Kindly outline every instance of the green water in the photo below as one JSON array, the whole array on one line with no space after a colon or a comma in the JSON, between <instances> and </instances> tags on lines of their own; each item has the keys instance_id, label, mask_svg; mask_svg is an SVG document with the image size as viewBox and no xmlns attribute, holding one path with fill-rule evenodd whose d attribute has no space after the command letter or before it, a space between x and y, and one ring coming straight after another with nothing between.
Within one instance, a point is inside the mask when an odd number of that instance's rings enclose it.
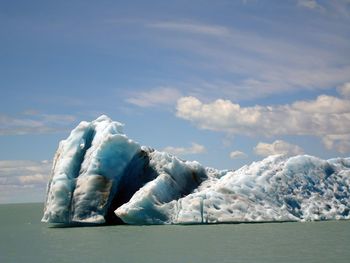
<instances>
[{"instance_id":1,"label":"green water","mask_svg":"<svg viewBox=\"0 0 350 263\"><path fill-rule=\"evenodd\" d=\"M350 262L350 221L341 221L310 223L284 223L250 224L207 225L185 226L113 226L93 227L53 228L40 223L42 204L17 204L15 205L0 205L0 263L43 262L52 262L56 263L65 262L116 262L120 263L167 262L181 263L208 262L252 263L257 262L291 262L295 263L308 262L346 262Z\"/></svg>"}]
</instances>

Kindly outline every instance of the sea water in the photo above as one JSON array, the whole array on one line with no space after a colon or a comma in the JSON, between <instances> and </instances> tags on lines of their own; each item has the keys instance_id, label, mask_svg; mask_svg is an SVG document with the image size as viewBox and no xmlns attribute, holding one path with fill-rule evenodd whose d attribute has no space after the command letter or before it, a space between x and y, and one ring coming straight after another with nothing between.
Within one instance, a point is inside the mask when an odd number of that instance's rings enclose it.
<instances>
[{"instance_id":1,"label":"sea water","mask_svg":"<svg viewBox=\"0 0 350 263\"><path fill-rule=\"evenodd\" d=\"M12 204L8 205L0 205L0 263L43 262L73 262L107 262L130 263L157 262L192 263L196 262L205 263L209 262L222 263L226 262L233 263L276 262L280 263L287 262L299 263L306 262L330 262L334 263L343 262L350 263L350 221L338 221L295 223L222 224L218 225L194 225L130 226L126 225L89 227L54 227L40 222L42 214L42 204Z\"/></svg>"}]
</instances>

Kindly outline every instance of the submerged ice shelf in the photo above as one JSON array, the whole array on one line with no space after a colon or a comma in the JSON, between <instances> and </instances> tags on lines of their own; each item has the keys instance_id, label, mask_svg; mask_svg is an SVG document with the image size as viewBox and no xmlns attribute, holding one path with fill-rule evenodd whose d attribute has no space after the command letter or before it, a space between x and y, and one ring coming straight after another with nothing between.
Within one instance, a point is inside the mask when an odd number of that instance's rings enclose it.
<instances>
[{"instance_id":1,"label":"submerged ice shelf","mask_svg":"<svg viewBox=\"0 0 350 263\"><path fill-rule=\"evenodd\" d=\"M327 160L305 155L288 158L284 156L271 156L261 161L244 166L237 171L225 170L221 171L204 167L195 161L185 161L165 152L160 152L148 147L142 146L128 138L122 131L123 126L104 115L91 122L82 122L73 130L68 138L60 143L53 162L52 175L48 184L44 213L43 222L68 224L83 223L101 224L107 223L148 224L191 224L237 222L286 221L350 219L350 158L338 158Z\"/></svg>"}]
</instances>

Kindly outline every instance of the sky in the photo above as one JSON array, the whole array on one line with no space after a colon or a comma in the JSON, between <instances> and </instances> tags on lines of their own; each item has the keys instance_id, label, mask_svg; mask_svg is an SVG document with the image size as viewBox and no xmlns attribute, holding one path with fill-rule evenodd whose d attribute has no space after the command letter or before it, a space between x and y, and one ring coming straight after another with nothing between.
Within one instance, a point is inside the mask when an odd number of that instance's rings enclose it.
<instances>
[{"instance_id":1,"label":"sky","mask_svg":"<svg viewBox=\"0 0 350 263\"><path fill-rule=\"evenodd\" d=\"M91 121L103 114L126 125L124 130L128 137L144 145L176 154L183 159L196 160L204 165L222 169L235 169L273 154L309 154L325 159L336 157L349 157L350 151L350 0L296 0L176 1L34 1L5 0L0 3L0 203L29 202L43 202L53 157L58 145L81 120Z\"/></svg>"}]
</instances>

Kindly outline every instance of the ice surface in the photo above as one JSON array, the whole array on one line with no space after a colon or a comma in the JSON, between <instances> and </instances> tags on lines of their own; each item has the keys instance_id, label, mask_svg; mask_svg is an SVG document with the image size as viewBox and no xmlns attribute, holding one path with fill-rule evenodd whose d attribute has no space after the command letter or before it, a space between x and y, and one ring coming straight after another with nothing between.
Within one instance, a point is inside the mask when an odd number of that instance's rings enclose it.
<instances>
[{"instance_id":1,"label":"ice surface","mask_svg":"<svg viewBox=\"0 0 350 263\"><path fill-rule=\"evenodd\" d=\"M298 156L290 158L279 156L271 156L261 161L251 164L233 172L229 172L214 183L179 200L174 206L174 213L178 215L174 223L212 223L235 222L282 221L326 220L333 219L349 219L350 197L349 199L350 171L349 166L344 165L350 159L338 159L338 161L326 161L310 156Z\"/></svg>"},{"instance_id":2,"label":"ice surface","mask_svg":"<svg viewBox=\"0 0 350 263\"><path fill-rule=\"evenodd\" d=\"M60 142L53 164L52 175L48 185L46 202L42 221L53 223L95 223L162 224L188 224L273 221L298 221L344 219L350 219L350 158L338 158L327 160L305 155L292 157L276 155L243 167L236 171L207 168L194 161L185 161L167 153L143 146L129 139L122 131L123 125L110 119L105 115L91 122L82 122L73 130L68 138Z\"/></svg>"},{"instance_id":3,"label":"ice surface","mask_svg":"<svg viewBox=\"0 0 350 263\"><path fill-rule=\"evenodd\" d=\"M195 162L183 161L167 153L154 151L150 155L150 161L149 165L156 173L158 176L136 192L129 201L117 209L116 213L125 223L134 224L156 224L169 223L173 222L173 215L171 209L168 208L171 201L176 200L193 192L207 177L205 170L199 163Z\"/></svg>"},{"instance_id":4,"label":"ice surface","mask_svg":"<svg viewBox=\"0 0 350 263\"><path fill-rule=\"evenodd\" d=\"M67 140L61 142L56 154L53 166L52 177L49 183L43 221L57 223L81 222L104 223L105 221L104 217L106 213L116 189L125 169L135 154L141 149L138 144L128 139L122 132L122 124L113 121L106 116L102 116L90 123L83 122L79 124L77 128L73 130Z\"/></svg>"}]
</instances>

